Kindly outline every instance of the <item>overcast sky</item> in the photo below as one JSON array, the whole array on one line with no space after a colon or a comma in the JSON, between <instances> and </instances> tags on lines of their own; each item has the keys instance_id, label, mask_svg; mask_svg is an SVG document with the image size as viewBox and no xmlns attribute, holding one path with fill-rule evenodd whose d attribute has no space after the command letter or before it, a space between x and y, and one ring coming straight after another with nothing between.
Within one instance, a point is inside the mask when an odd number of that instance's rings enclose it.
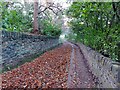
<instances>
[{"instance_id":1,"label":"overcast sky","mask_svg":"<svg viewBox=\"0 0 120 90\"><path fill-rule=\"evenodd\" d=\"M68 1L66 0L37 0L40 2L45 3L46 1L50 2L51 1L55 3L60 3L61 4L63 8L67 8L70 4L66 3ZM11 0L13 1L18 1L22 3L24 3L24 0ZM29 2L34 2L34 0L25 0ZM10 0L9 0L9 1L10 1Z\"/></svg>"}]
</instances>

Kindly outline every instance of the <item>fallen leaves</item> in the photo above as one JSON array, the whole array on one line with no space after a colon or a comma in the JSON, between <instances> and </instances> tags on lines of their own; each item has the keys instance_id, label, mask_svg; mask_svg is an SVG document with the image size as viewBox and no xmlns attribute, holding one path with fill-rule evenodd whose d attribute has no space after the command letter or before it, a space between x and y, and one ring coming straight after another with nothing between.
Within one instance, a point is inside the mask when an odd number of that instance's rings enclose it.
<instances>
[{"instance_id":1,"label":"fallen leaves","mask_svg":"<svg viewBox=\"0 0 120 90\"><path fill-rule=\"evenodd\" d=\"M51 87L52 88L66 88L67 83L68 71L66 71L67 66L69 63L71 52L71 46L69 45L62 45L62 46L53 50L49 51L45 53L41 56L31 62L27 63L26 63L22 65L18 68L12 70L2 74L2 88L9 88L7 89L13 88L11 89L16 88L47 88Z\"/></svg>"}]
</instances>

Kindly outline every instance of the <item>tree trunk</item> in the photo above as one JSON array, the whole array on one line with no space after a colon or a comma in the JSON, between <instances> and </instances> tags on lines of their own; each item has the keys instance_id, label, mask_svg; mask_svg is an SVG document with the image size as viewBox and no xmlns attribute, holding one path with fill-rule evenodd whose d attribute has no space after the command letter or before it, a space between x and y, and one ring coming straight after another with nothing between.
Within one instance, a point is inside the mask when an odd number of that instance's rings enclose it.
<instances>
[{"instance_id":1,"label":"tree trunk","mask_svg":"<svg viewBox=\"0 0 120 90\"><path fill-rule=\"evenodd\" d=\"M38 32L38 0L34 0L34 25L33 23L34 28L33 33L37 34Z\"/></svg>"}]
</instances>

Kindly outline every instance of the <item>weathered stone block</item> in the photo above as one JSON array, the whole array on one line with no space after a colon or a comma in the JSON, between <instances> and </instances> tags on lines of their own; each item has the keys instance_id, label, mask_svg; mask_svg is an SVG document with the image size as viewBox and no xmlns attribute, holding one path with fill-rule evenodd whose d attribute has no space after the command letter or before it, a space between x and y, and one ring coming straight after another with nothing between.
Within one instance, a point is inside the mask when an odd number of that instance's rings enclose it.
<instances>
[{"instance_id":1,"label":"weathered stone block","mask_svg":"<svg viewBox=\"0 0 120 90\"><path fill-rule=\"evenodd\" d=\"M113 64L113 61L109 58L105 57L99 53L97 53L97 52L93 50L88 47L87 47L81 43L77 45L81 46L80 47L84 55L87 60L87 64L88 63L91 70L93 74L97 77L98 77L98 80L99 82L97 86L99 87L97 88L115 88L120 87L119 82L120 84L120 64Z\"/></svg>"}]
</instances>

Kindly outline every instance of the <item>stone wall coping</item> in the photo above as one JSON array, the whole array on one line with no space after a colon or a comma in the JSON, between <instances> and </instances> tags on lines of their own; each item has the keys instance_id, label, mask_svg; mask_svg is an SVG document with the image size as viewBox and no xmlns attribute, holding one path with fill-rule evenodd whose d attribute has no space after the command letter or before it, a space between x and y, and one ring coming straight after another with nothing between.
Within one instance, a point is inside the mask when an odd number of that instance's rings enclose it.
<instances>
[{"instance_id":1,"label":"stone wall coping","mask_svg":"<svg viewBox=\"0 0 120 90\"><path fill-rule=\"evenodd\" d=\"M40 37L53 38L59 38L59 36L49 36L37 34L28 33L24 32L16 32L3 30L0 30L2 33L10 34L8 36L14 35L15 34L19 36L20 35L25 35L35 37Z\"/></svg>"},{"instance_id":2,"label":"stone wall coping","mask_svg":"<svg viewBox=\"0 0 120 90\"><path fill-rule=\"evenodd\" d=\"M77 43L77 45L79 45L84 56L87 61L88 64L90 69L91 69L91 70L94 76L95 75L98 79L98 87L109 88L114 88L118 87L118 85L120 82L120 63L118 62L116 62L109 58L104 56L98 52L96 51L95 51L89 47L84 45L83 43Z\"/></svg>"}]
</instances>

